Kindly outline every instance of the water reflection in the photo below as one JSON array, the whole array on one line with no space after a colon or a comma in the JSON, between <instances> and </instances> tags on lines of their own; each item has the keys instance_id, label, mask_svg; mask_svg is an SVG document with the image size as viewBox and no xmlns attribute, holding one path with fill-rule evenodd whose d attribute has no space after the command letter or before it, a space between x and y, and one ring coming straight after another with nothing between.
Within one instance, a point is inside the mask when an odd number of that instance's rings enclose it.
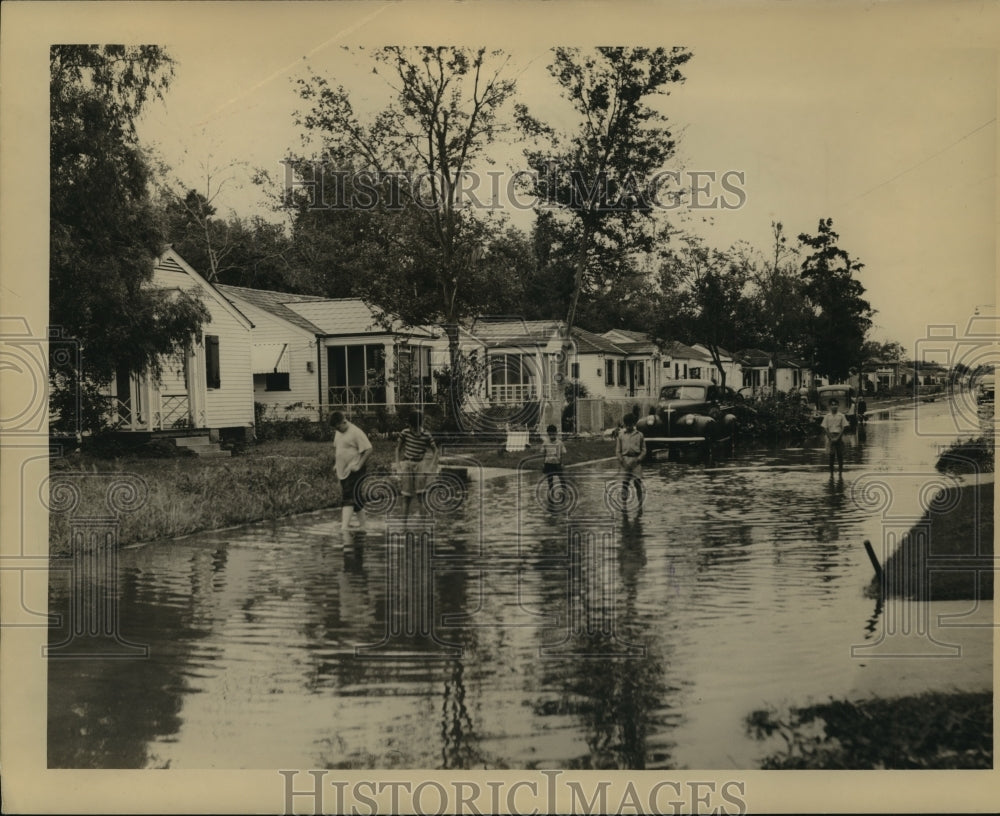
<instances>
[{"instance_id":1,"label":"water reflection","mask_svg":"<svg viewBox=\"0 0 1000 816\"><path fill-rule=\"evenodd\" d=\"M645 508L608 509L604 490L616 474L600 465L572 472L576 509L548 507L512 478L471 485L468 509L416 521L409 538L394 538L392 518L374 523L369 534L342 548L334 513L121 552L120 606L125 638L150 645L149 660L51 662L49 676L49 762L52 767L125 767L534 768L603 768L750 767L757 746L739 743L745 713L785 698L826 697L853 686L858 669L849 649L875 632L882 608L861 594L872 570L860 542L878 533L880 518L851 501L849 486L864 469L914 470L929 458L905 421L873 421L866 439L853 441L845 458L845 482L828 483L822 449L748 450L711 464L665 461L647 467ZM52 572L52 612L67 607L69 582ZM413 538L425 523L428 539Z\"/></svg>"}]
</instances>

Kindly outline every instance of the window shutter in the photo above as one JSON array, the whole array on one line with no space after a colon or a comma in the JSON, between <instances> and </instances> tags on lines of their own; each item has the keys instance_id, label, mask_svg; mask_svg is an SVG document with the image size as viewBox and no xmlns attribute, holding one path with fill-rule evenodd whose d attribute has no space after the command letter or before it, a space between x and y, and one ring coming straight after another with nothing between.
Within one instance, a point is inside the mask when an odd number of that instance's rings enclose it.
<instances>
[{"instance_id":1,"label":"window shutter","mask_svg":"<svg viewBox=\"0 0 1000 816\"><path fill-rule=\"evenodd\" d=\"M219 337L215 335L205 335L205 342L206 368L206 386L211 389L217 389L221 387L220 355L219 352Z\"/></svg>"}]
</instances>

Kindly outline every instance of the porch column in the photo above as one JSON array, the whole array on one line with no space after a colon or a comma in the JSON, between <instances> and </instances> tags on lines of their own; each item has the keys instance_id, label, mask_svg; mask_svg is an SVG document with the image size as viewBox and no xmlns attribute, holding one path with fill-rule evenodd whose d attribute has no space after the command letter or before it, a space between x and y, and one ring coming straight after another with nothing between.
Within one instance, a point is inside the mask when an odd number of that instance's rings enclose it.
<instances>
[{"instance_id":1,"label":"porch column","mask_svg":"<svg viewBox=\"0 0 1000 816\"><path fill-rule=\"evenodd\" d=\"M186 386L189 402L190 420L193 428L205 427L205 408L203 391L199 386L204 380L196 346L191 345L187 351L187 379Z\"/></svg>"},{"instance_id":2,"label":"porch column","mask_svg":"<svg viewBox=\"0 0 1000 816\"><path fill-rule=\"evenodd\" d=\"M387 409L391 407L395 407L396 400L395 395L395 386L394 375L396 363L395 346L395 341L384 341L384 362L385 400Z\"/></svg>"},{"instance_id":3,"label":"porch column","mask_svg":"<svg viewBox=\"0 0 1000 816\"><path fill-rule=\"evenodd\" d=\"M154 430L154 412L159 413L159 405L154 403L154 394L151 374L148 370L144 375L143 384L145 411L145 426L148 431ZM158 401L158 393L157 392L156 397Z\"/></svg>"}]
</instances>

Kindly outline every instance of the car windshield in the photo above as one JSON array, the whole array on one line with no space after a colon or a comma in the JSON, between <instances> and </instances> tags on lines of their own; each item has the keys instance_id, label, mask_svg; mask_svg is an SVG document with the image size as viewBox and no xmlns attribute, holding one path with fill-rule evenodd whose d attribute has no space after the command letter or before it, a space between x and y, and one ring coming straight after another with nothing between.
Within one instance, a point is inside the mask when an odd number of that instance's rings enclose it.
<instances>
[{"instance_id":1,"label":"car windshield","mask_svg":"<svg viewBox=\"0 0 1000 816\"><path fill-rule=\"evenodd\" d=\"M666 386L661 391L660 398L664 400L704 400L706 392L705 386L695 385L678 385L676 386Z\"/></svg>"},{"instance_id":2,"label":"car windshield","mask_svg":"<svg viewBox=\"0 0 1000 816\"><path fill-rule=\"evenodd\" d=\"M830 399L836 399L840 404L841 408L849 404L849 394L845 391L830 391L828 392L823 392L820 396L820 401L823 406L828 407Z\"/></svg>"}]
</instances>

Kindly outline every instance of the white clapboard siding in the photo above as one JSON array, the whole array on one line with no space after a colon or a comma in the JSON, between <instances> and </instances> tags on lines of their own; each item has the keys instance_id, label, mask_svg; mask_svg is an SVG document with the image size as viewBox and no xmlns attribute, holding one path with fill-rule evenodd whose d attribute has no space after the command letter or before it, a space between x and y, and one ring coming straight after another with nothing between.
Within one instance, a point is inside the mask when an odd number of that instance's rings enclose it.
<instances>
[{"instance_id":1,"label":"white clapboard siding","mask_svg":"<svg viewBox=\"0 0 1000 816\"><path fill-rule=\"evenodd\" d=\"M195 362L191 386L197 393L192 395L196 406L203 407L203 412L196 409L195 426L211 428L248 427L254 423L251 366L251 321L209 284L171 248L159 260L154 272L153 285L164 288L173 288L197 292L212 318L202 326L203 337L215 335L219 338L220 388L207 388L206 375L205 342L194 343Z\"/></svg>"},{"instance_id":2,"label":"white clapboard siding","mask_svg":"<svg viewBox=\"0 0 1000 816\"><path fill-rule=\"evenodd\" d=\"M266 311L246 301L236 298L240 309L254 324L252 343L257 346L286 346L283 359L288 361L289 391L266 391L262 377L256 377L253 389L253 401L266 405L280 416L286 413L296 415L300 413L309 414L309 411L287 410L287 406L299 403L315 407L319 399L319 385L317 367L316 337L308 331L272 315Z\"/></svg>"}]
</instances>

